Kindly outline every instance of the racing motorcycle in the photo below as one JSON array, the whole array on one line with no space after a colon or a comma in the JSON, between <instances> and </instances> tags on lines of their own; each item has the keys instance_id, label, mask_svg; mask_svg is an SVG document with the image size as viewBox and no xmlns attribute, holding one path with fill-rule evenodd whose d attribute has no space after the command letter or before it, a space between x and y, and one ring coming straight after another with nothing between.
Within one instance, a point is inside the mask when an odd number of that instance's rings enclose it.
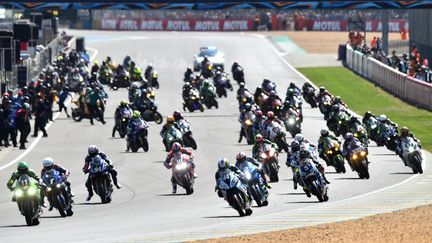
<instances>
[{"instance_id":1,"label":"racing motorcycle","mask_svg":"<svg viewBox=\"0 0 432 243\"><path fill-rule=\"evenodd\" d=\"M141 111L141 115L144 120L147 121L155 121L156 124L160 124L163 122L163 118L161 114L157 111L158 106L155 100L150 100L147 105L147 109Z\"/></svg>"},{"instance_id":2,"label":"racing motorcycle","mask_svg":"<svg viewBox=\"0 0 432 243\"><path fill-rule=\"evenodd\" d=\"M93 159L90 163L90 170L89 168L90 178L93 189L96 193L101 198L101 202L105 204L111 202L112 198L113 187L111 181L110 174L109 174L107 166L108 166L106 162L99 158L100 159Z\"/></svg>"},{"instance_id":3,"label":"racing motorcycle","mask_svg":"<svg viewBox=\"0 0 432 243\"><path fill-rule=\"evenodd\" d=\"M179 124L178 125L182 134L182 138L183 144L187 147L191 147L195 150L197 149L197 145L196 142L193 137L192 134L190 123L184 119L181 119L175 123Z\"/></svg>"},{"instance_id":4,"label":"racing motorcycle","mask_svg":"<svg viewBox=\"0 0 432 243\"><path fill-rule=\"evenodd\" d=\"M315 108L319 105L316 104L318 103L315 94L315 88L311 86L305 86L304 84L303 89L303 98L304 98L306 102L310 104L311 108Z\"/></svg>"},{"instance_id":5,"label":"racing motorcycle","mask_svg":"<svg viewBox=\"0 0 432 243\"><path fill-rule=\"evenodd\" d=\"M286 129L291 135L294 138L296 134L301 133L301 121L300 117L297 112L297 111L291 108L287 109L289 110L282 110L279 116L280 118L284 123Z\"/></svg>"},{"instance_id":6,"label":"racing motorcycle","mask_svg":"<svg viewBox=\"0 0 432 243\"><path fill-rule=\"evenodd\" d=\"M399 145L398 136L396 128L387 124L386 124L381 132L381 137L383 140L384 144L388 150L395 151Z\"/></svg>"},{"instance_id":7,"label":"racing motorcycle","mask_svg":"<svg viewBox=\"0 0 432 243\"><path fill-rule=\"evenodd\" d=\"M368 170L368 166L369 162L367 157L368 153L367 149L359 142L357 142L353 147L349 155L349 160L350 164L354 170L358 173L360 179L369 179L370 175Z\"/></svg>"},{"instance_id":8,"label":"racing motorcycle","mask_svg":"<svg viewBox=\"0 0 432 243\"><path fill-rule=\"evenodd\" d=\"M72 108L72 114L71 114L74 121L79 122L83 119L87 118L89 120L92 115L86 103L83 108L82 106L81 108L80 103L78 100L73 100L72 103L73 103L77 106L76 108ZM104 103L99 101L97 103L98 111L96 112L100 112L103 113L104 111ZM99 116L96 115L98 114L93 114L93 118L99 121Z\"/></svg>"},{"instance_id":9,"label":"racing motorcycle","mask_svg":"<svg viewBox=\"0 0 432 243\"><path fill-rule=\"evenodd\" d=\"M258 205L258 207L267 206L268 204L268 194L269 194L267 189L264 185L264 183L263 179L255 166L251 165L248 162L248 165L243 168L243 172L245 175L248 185L248 193Z\"/></svg>"},{"instance_id":10,"label":"racing motorcycle","mask_svg":"<svg viewBox=\"0 0 432 243\"><path fill-rule=\"evenodd\" d=\"M133 128L130 135L129 133L129 140L130 148L133 152L137 152L141 147L146 152L147 152L149 148L148 139L147 141L148 129L148 125L141 123L134 130Z\"/></svg>"},{"instance_id":11,"label":"racing motorcycle","mask_svg":"<svg viewBox=\"0 0 432 243\"><path fill-rule=\"evenodd\" d=\"M324 155L333 167L335 167L337 173L346 173L346 169L344 165L344 158L340 149L340 147L339 143L335 141L328 138L324 145Z\"/></svg>"},{"instance_id":12,"label":"racing motorcycle","mask_svg":"<svg viewBox=\"0 0 432 243\"><path fill-rule=\"evenodd\" d=\"M354 137L358 139L359 139L360 143L361 142L367 147L369 143L369 141L368 137L367 132L364 126L360 124L355 123L355 126L351 127L351 131Z\"/></svg>"},{"instance_id":13,"label":"racing motorcycle","mask_svg":"<svg viewBox=\"0 0 432 243\"><path fill-rule=\"evenodd\" d=\"M372 140L376 142L379 140L378 132L378 128L379 122L375 117L372 117L368 119L365 124L367 131L368 137Z\"/></svg>"},{"instance_id":14,"label":"racing motorcycle","mask_svg":"<svg viewBox=\"0 0 432 243\"><path fill-rule=\"evenodd\" d=\"M156 71L152 71L149 82L151 86L157 89L159 89L158 74L158 72Z\"/></svg>"},{"instance_id":15,"label":"racing motorcycle","mask_svg":"<svg viewBox=\"0 0 432 243\"><path fill-rule=\"evenodd\" d=\"M40 221L40 216L42 212L40 202L40 189L37 182L26 174L24 174L19 177L17 181L17 185L14 190L14 196L21 214L25 217L26 223L28 226L39 225Z\"/></svg>"},{"instance_id":16,"label":"racing motorcycle","mask_svg":"<svg viewBox=\"0 0 432 243\"><path fill-rule=\"evenodd\" d=\"M173 143L177 142L183 145L183 143L182 136L183 136L182 132L178 129L174 127L171 127L165 135L163 142L165 146L165 148L167 152L170 151L171 148Z\"/></svg>"},{"instance_id":17,"label":"racing motorcycle","mask_svg":"<svg viewBox=\"0 0 432 243\"><path fill-rule=\"evenodd\" d=\"M328 190L328 188L323 179L322 176L318 170L314 167L313 163L310 159L306 158L305 161L300 161L299 172L303 183L309 192L316 196L319 201L321 202L326 201L328 201L329 198L327 194Z\"/></svg>"},{"instance_id":18,"label":"racing motorcycle","mask_svg":"<svg viewBox=\"0 0 432 243\"><path fill-rule=\"evenodd\" d=\"M182 187L186 190L186 194L191 195L194 191L193 187L194 183L194 169L192 163L191 164L192 159L191 157L185 154L180 153L182 152L176 152L171 160L172 173L174 180L176 184Z\"/></svg>"},{"instance_id":19,"label":"racing motorcycle","mask_svg":"<svg viewBox=\"0 0 432 243\"><path fill-rule=\"evenodd\" d=\"M269 139L274 142L278 145L279 152L281 152L283 149L287 154L288 152L288 145L286 141L286 133L284 128L277 122L273 122L268 126L267 131L268 135L269 133Z\"/></svg>"},{"instance_id":20,"label":"racing motorcycle","mask_svg":"<svg viewBox=\"0 0 432 243\"><path fill-rule=\"evenodd\" d=\"M122 113L120 119L119 123L117 125L117 129L119 133L121 138L123 138L126 136L127 132L127 126L129 121L131 117L131 113L130 110L125 109Z\"/></svg>"},{"instance_id":21,"label":"racing motorcycle","mask_svg":"<svg viewBox=\"0 0 432 243\"><path fill-rule=\"evenodd\" d=\"M202 113L204 110L204 108L201 102L200 98L199 91L195 89L192 89L189 95L189 97L183 105L183 110L186 111L186 107L190 112L194 112L196 110L200 110Z\"/></svg>"},{"instance_id":22,"label":"racing motorcycle","mask_svg":"<svg viewBox=\"0 0 432 243\"><path fill-rule=\"evenodd\" d=\"M263 164L263 168L265 173L269 178L271 183L272 182L277 182L279 181L278 170L279 172L278 157L278 152L269 144L264 144L262 149L259 154L259 161Z\"/></svg>"},{"instance_id":23,"label":"racing motorcycle","mask_svg":"<svg viewBox=\"0 0 432 243\"><path fill-rule=\"evenodd\" d=\"M237 211L240 216L246 216L251 215L253 211L250 208L250 203L244 196L243 191L247 190L245 185L241 181L238 175L234 172L228 169L224 169L226 170L220 172L220 177L218 183L218 187L221 192L221 194L218 193L220 197L224 197L224 198L229 204L233 208Z\"/></svg>"},{"instance_id":24,"label":"racing motorcycle","mask_svg":"<svg viewBox=\"0 0 432 243\"><path fill-rule=\"evenodd\" d=\"M407 166L410 167L415 174L419 173L422 174L423 172L422 164L423 160L423 155L419 146L417 142L411 137L407 137L407 141L402 143L402 155Z\"/></svg>"},{"instance_id":25,"label":"racing motorcycle","mask_svg":"<svg viewBox=\"0 0 432 243\"><path fill-rule=\"evenodd\" d=\"M48 199L50 204L57 209L62 217L71 216L73 215L72 204L72 200L68 191L67 190L67 186L64 179L60 173L53 169L50 173L46 172L42 178L43 183L46 187L46 195Z\"/></svg>"},{"instance_id":26,"label":"racing motorcycle","mask_svg":"<svg viewBox=\"0 0 432 243\"><path fill-rule=\"evenodd\" d=\"M123 87L121 88L126 88L130 86L130 79L129 72L125 70L124 70L119 74L117 75L111 80L110 85L113 90L118 90L118 88Z\"/></svg>"},{"instance_id":27,"label":"racing motorcycle","mask_svg":"<svg viewBox=\"0 0 432 243\"><path fill-rule=\"evenodd\" d=\"M332 99L329 95L324 95L320 97L318 102L319 102L318 106L320 110L320 112L324 115L324 119L327 120L329 115L331 111Z\"/></svg>"},{"instance_id":28,"label":"racing motorcycle","mask_svg":"<svg viewBox=\"0 0 432 243\"><path fill-rule=\"evenodd\" d=\"M251 111L250 111L246 113L241 123L241 126L242 132L246 139L248 145L252 145L254 142L253 125L255 118L255 114Z\"/></svg>"},{"instance_id":29,"label":"racing motorcycle","mask_svg":"<svg viewBox=\"0 0 432 243\"><path fill-rule=\"evenodd\" d=\"M227 98L227 94L226 89L228 89L232 92L233 88L229 81L229 79L225 76L221 74L216 76L215 76L213 80L214 85L216 88L216 92L219 98L223 96Z\"/></svg>"},{"instance_id":30,"label":"racing motorcycle","mask_svg":"<svg viewBox=\"0 0 432 243\"><path fill-rule=\"evenodd\" d=\"M243 82L244 84L245 82L244 75L244 71L242 67L238 66L234 69L233 68L232 76L233 74L233 79L239 84Z\"/></svg>"},{"instance_id":31,"label":"racing motorcycle","mask_svg":"<svg viewBox=\"0 0 432 243\"><path fill-rule=\"evenodd\" d=\"M216 99L215 87L214 86L210 86L208 92L205 92L201 98L205 106L209 109L210 109L214 106L217 110L218 108L218 103Z\"/></svg>"},{"instance_id":32,"label":"racing motorcycle","mask_svg":"<svg viewBox=\"0 0 432 243\"><path fill-rule=\"evenodd\" d=\"M112 70L107 66L100 70L99 77L99 81L103 84L110 84L113 74Z\"/></svg>"}]
</instances>

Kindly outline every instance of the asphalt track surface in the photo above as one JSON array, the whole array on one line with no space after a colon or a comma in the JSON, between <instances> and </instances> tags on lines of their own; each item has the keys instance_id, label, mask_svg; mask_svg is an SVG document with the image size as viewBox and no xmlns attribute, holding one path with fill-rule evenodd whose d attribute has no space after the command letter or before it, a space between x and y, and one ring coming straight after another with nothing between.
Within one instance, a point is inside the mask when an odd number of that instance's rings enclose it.
<instances>
[{"instance_id":1,"label":"asphalt track surface","mask_svg":"<svg viewBox=\"0 0 432 243\"><path fill-rule=\"evenodd\" d=\"M179 232L185 233L198 228L215 228L227 222L240 221L237 212L229 207L227 203L214 193L214 177L218 158L226 157L234 163L235 154L240 151L251 152L251 146L237 143L240 125L237 120L239 115L235 92L238 86L234 84L235 91L229 93L227 98L218 99L220 108L184 114L192 125L193 133L198 145L195 155L196 171L199 176L196 181L194 195L184 195L184 190L179 187L177 196L171 194L170 171L162 165L166 155L159 134L162 125L151 124L149 131L150 150L145 154L141 149L139 153L125 152L125 140L111 137L111 130L114 123L113 113L120 100L128 98L126 90L110 91L105 114L107 125L96 122L92 127L87 119L77 123L67 118L64 113L49 127L49 138L44 138L23 158L39 174L43 157L50 156L71 170L70 180L75 194L74 216L62 219L57 211L49 212L45 209L39 226L25 227L25 219L20 214L15 203L11 202L12 193L8 191L5 185L16 164L0 169L0 181L4 184L0 188L0 242L88 242L93 241L108 242L143 241L148 237L159 237L162 241L165 234ZM246 85L252 92L265 76L276 82L278 93L283 96L291 80L301 86L303 79L283 61L272 42L265 38L243 33L116 32L73 31L72 33L87 37L86 45L97 50L96 60L102 60L107 54L119 63L127 53L144 68L150 61L158 71L161 87L156 94L159 110L164 116L182 108L181 93L183 73L187 66L191 66L193 56L201 46L215 45L226 54L227 71L234 60L238 61L245 69ZM345 174L335 174L333 168L328 168L328 177L331 182L328 203L353 197L398 183L411 176L410 171L397 156L383 148L377 148L374 143L370 148L370 166L371 180L360 180L351 170ZM114 192L111 204L101 204L96 194L90 202L85 201L87 194L84 184L86 177L81 170L87 147L94 143L115 162L123 188ZM284 165L286 154L280 154L281 165L280 182L272 184L268 207L256 208L249 220L257 219L261 216L310 206L317 202L316 198L308 198L299 190L293 190L291 170ZM320 129L326 126L318 109L312 109L305 103L304 112L303 135L313 143L317 142ZM22 152L15 149L1 152L0 167L15 159Z\"/></svg>"}]
</instances>

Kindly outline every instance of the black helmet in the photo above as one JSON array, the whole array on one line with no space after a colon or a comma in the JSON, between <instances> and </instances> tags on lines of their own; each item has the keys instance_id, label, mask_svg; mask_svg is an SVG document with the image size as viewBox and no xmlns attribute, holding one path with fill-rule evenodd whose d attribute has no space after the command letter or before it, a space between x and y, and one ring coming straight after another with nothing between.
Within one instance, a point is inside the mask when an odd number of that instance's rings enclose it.
<instances>
[{"instance_id":1,"label":"black helmet","mask_svg":"<svg viewBox=\"0 0 432 243\"><path fill-rule=\"evenodd\" d=\"M320 94L321 93L326 91L324 90L326 90L324 86L321 86L319 89Z\"/></svg>"},{"instance_id":2,"label":"black helmet","mask_svg":"<svg viewBox=\"0 0 432 243\"><path fill-rule=\"evenodd\" d=\"M291 88L295 88L297 86L292 82L290 82L289 87Z\"/></svg>"},{"instance_id":3,"label":"black helmet","mask_svg":"<svg viewBox=\"0 0 432 243\"><path fill-rule=\"evenodd\" d=\"M243 82L242 81L239 85L240 88L245 88L245 83Z\"/></svg>"},{"instance_id":4,"label":"black helmet","mask_svg":"<svg viewBox=\"0 0 432 243\"><path fill-rule=\"evenodd\" d=\"M302 149L301 151L300 149L299 155L299 159L302 160L303 160L310 157L310 154L308 150L304 149Z\"/></svg>"},{"instance_id":5,"label":"black helmet","mask_svg":"<svg viewBox=\"0 0 432 243\"><path fill-rule=\"evenodd\" d=\"M357 122L357 118L354 116L353 115L350 119L350 122L353 123Z\"/></svg>"},{"instance_id":6,"label":"black helmet","mask_svg":"<svg viewBox=\"0 0 432 243\"><path fill-rule=\"evenodd\" d=\"M298 141L294 140L291 144L291 146L292 152L296 152L299 151L300 147L300 143Z\"/></svg>"},{"instance_id":7,"label":"black helmet","mask_svg":"<svg viewBox=\"0 0 432 243\"><path fill-rule=\"evenodd\" d=\"M333 105L332 108L333 113L334 112L338 112L339 110L339 106L337 105Z\"/></svg>"},{"instance_id":8,"label":"black helmet","mask_svg":"<svg viewBox=\"0 0 432 243\"><path fill-rule=\"evenodd\" d=\"M329 131L326 129L322 129L320 132L321 136L326 137L329 135Z\"/></svg>"},{"instance_id":9,"label":"black helmet","mask_svg":"<svg viewBox=\"0 0 432 243\"><path fill-rule=\"evenodd\" d=\"M364 116L364 118L368 119L368 118L372 117L372 115L371 111L367 111Z\"/></svg>"}]
</instances>

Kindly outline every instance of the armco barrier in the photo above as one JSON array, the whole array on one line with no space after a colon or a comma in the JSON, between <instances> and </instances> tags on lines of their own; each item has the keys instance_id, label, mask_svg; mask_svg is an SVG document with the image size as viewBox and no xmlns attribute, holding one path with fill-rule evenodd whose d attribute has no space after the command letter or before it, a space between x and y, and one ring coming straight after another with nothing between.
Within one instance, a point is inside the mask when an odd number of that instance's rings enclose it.
<instances>
[{"instance_id":1,"label":"armco barrier","mask_svg":"<svg viewBox=\"0 0 432 243\"><path fill-rule=\"evenodd\" d=\"M406 101L414 104L422 108L432 110L432 84L409 77L405 74L391 67L386 65L375 59L367 56L358 51L353 50L351 46L347 44L346 53L346 61L345 63L347 67L360 75L368 79L375 84L390 93Z\"/></svg>"}]
</instances>

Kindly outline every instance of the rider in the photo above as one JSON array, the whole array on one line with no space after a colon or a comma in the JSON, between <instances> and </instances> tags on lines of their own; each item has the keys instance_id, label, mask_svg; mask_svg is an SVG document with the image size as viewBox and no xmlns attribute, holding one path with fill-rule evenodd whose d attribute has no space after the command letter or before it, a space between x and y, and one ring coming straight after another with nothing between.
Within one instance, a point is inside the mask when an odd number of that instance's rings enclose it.
<instances>
[{"instance_id":1,"label":"rider","mask_svg":"<svg viewBox=\"0 0 432 243\"><path fill-rule=\"evenodd\" d=\"M200 88L200 92L201 96L205 99L208 99L213 96L214 98L215 94L215 88L207 79L205 80L204 80Z\"/></svg>"},{"instance_id":2,"label":"rider","mask_svg":"<svg viewBox=\"0 0 432 243\"><path fill-rule=\"evenodd\" d=\"M327 95L331 98L333 99L333 95L326 90L324 86L321 86L319 89L319 94L318 92L317 99L320 100L323 96Z\"/></svg>"},{"instance_id":3,"label":"rider","mask_svg":"<svg viewBox=\"0 0 432 243\"><path fill-rule=\"evenodd\" d=\"M172 146L170 151L168 153L166 158L164 162L164 164L169 170L171 167L171 160L177 152L190 156L190 162L192 166L193 170L195 168L195 164L193 162L193 152L190 150L185 149L187 148L182 147L180 143L176 142L172 144ZM174 178L172 176L171 180L172 184L172 193L175 194L177 189L177 185L175 182ZM194 171L194 177L197 178L197 176Z\"/></svg>"},{"instance_id":4,"label":"rider","mask_svg":"<svg viewBox=\"0 0 432 243\"><path fill-rule=\"evenodd\" d=\"M120 103L120 104L116 109L114 116L115 120L115 124L112 131L112 137L115 137L115 133L118 129L118 127L120 123L120 119L121 119L123 114L125 114L129 113L130 116L132 113L132 111L129 106L126 100L122 100Z\"/></svg>"},{"instance_id":5,"label":"rider","mask_svg":"<svg viewBox=\"0 0 432 243\"><path fill-rule=\"evenodd\" d=\"M120 189L122 186L118 183L117 178L117 171L115 170L113 165L106 155L106 154L99 150L96 145L90 145L88 149L88 153L86 157L85 158L85 163L83 169L82 169L85 174L89 172L91 160L92 161L96 156L100 156L108 165L108 171L111 175L113 182L117 189ZM89 193L87 198L86 201L90 201L93 195L93 192L91 183L90 176L89 176L85 184L86 187Z\"/></svg>"},{"instance_id":6,"label":"rider","mask_svg":"<svg viewBox=\"0 0 432 243\"><path fill-rule=\"evenodd\" d=\"M254 137L258 134L263 133L264 131L264 123L266 119L266 118L263 114L261 110L257 110L255 113L255 119L253 125L253 131Z\"/></svg>"},{"instance_id":7,"label":"rider","mask_svg":"<svg viewBox=\"0 0 432 243\"><path fill-rule=\"evenodd\" d=\"M150 80L153 69L153 67L152 63L149 63L145 70L144 76L146 80Z\"/></svg>"},{"instance_id":8,"label":"rider","mask_svg":"<svg viewBox=\"0 0 432 243\"><path fill-rule=\"evenodd\" d=\"M74 197L74 193L71 190L71 184L67 179L67 178L70 174L70 171L63 167L59 164L58 163L54 163L54 161L52 158L48 157L44 159L42 163L43 165L43 167L41 171L41 177L42 177L47 173L51 173L52 170L58 171L63 178L65 183L67 187L67 191L71 197ZM53 207L51 204L48 210L48 211L52 211Z\"/></svg>"},{"instance_id":9,"label":"rider","mask_svg":"<svg viewBox=\"0 0 432 243\"><path fill-rule=\"evenodd\" d=\"M185 72L184 75L184 80L185 82L189 82L191 78L191 76L193 73L193 71L191 67L188 67Z\"/></svg>"},{"instance_id":10,"label":"rider","mask_svg":"<svg viewBox=\"0 0 432 243\"><path fill-rule=\"evenodd\" d=\"M252 105L248 103L246 103L244 107L244 110L241 111L238 121L239 121L241 125L239 134L239 138L238 143L241 143L243 136L246 137L246 134L245 136L242 126L243 128L243 123L246 118L248 115L248 114L252 112L253 115L253 111L251 111Z\"/></svg>"},{"instance_id":11,"label":"rider","mask_svg":"<svg viewBox=\"0 0 432 243\"><path fill-rule=\"evenodd\" d=\"M272 90L276 90L276 84L270 80L266 76L263 81L261 87L262 85L263 90L267 93L268 93Z\"/></svg>"},{"instance_id":12,"label":"rider","mask_svg":"<svg viewBox=\"0 0 432 243\"><path fill-rule=\"evenodd\" d=\"M134 133L138 130L142 128L145 128L145 136L147 136L147 129L149 126L146 121L143 120L141 116L141 112L140 112L136 110L132 112L132 117L129 121L127 125L127 138L126 136L127 147L126 151L127 153L130 149L130 140L131 140Z\"/></svg>"},{"instance_id":13,"label":"rider","mask_svg":"<svg viewBox=\"0 0 432 243\"><path fill-rule=\"evenodd\" d=\"M263 135L267 137L268 137L267 130L270 125L274 122L278 122L281 126L283 123L280 119L276 117L273 111L268 111L267 114L267 118L264 123L263 128L264 133Z\"/></svg>"},{"instance_id":14,"label":"rider","mask_svg":"<svg viewBox=\"0 0 432 243\"><path fill-rule=\"evenodd\" d=\"M261 134L257 134L255 138L255 143L252 150L252 156L254 159L258 159L259 157L259 152L261 151L265 144L268 144L271 145L276 151L278 148L277 144L270 141L271 140L264 139L262 135Z\"/></svg>"},{"instance_id":15,"label":"rider","mask_svg":"<svg viewBox=\"0 0 432 243\"><path fill-rule=\"evenodd\" d=\"M299 154L299 165L300 175L302 171L302 168L305 168L305 163L309 163L311 164L314 171L314 173L317 177L318 180L324 185L329 183L325 177L324 172L319 167L319 163L318 165L313 161L312 157L307 149L300 149ZM308 197L311 197L310 191L305 189L307 188L303 188L305 192ZM312 159L312 164L311 162Z\"/></svg>"},{"instance_id":16,"label":"rider","mask_svg":"<svg viewBox=\"0 0 432 243\"><path fill-rule=\"evenodd\" d=\"M88 107L90 111L91 115L90 116L90 121L91 125L94 125L93 120L94 115L98 116L101 123L103 124L107 123L104 120L104 114L103 110L104 109L99 109L98 104L98 100L101 107L102 108L104 105L104 101L103 97L100 93L100 91L99 87L96 87L94 91L89 94L87 98L88 103Z\"/></svg>"},{"instance_id":17,"label":"rider","mask_svg":"<svg viewBox=\"0 0 432 243\"><path fill-rule=\"evenodd\" d=\"M360 143L360 142L357 138L356 139L352 133L348 132L345 136L345 140L343 146L343 150L342 152L349 164L353 171L354 171L354 168L350 160L350 155L353 149L353 146Z\"/></svg>"},{"instance_id":18,"label":"rider","mask_svg":"<svg viewBox=\"0 0 432 243\"><path fill-rule=\"evenodd\" d=\"M250 208L251 200L247 193L246 179L244 173L237 168L237 167L230 165L230 162L225 158L221 158L218 162L218 170L215 174L215 178L216 182L215 191L217 191L219 197L224 197L223 193L219 187L219 178L221 177L221 173L223 173L227 171L225 170L230 170L238 175L240 180L243 184L242 188L238 188L243 194L243 198L247 201L246 206L246 210L252 212L252 209Z\"/></svg>"},{"instance_id":19,"label":"rider","mask_svg":"<svg viewBox=\"0 0 432 243\"><path fill-rule=\"evenodd\" d=\"M404 149L404 145L405 146L409 143L408 138L410 137L416 142L420 149L421 149L421 141L414 137L414 136L409 130L407 127L402 127L400 131L400 135L399 137L400 143L399 141L399 146L397 149L399 155L403 161L406 167L407 165L407 154L404 153L406 149Z\"/></svg>"},{"instance_id":20,"label":"rider","mask_svg":"<svg viewBox=\"0 0 432 243\"><path fill-rule=\"evenodd\" d=\"M271 187L266 178L262 167L262 163L258 161L252 157L251 156L247 156L246 153L242 152L239 152L236 157L236 161L235 166L241 170L242 172L243 170L242 168L248 165L248 163L250 163L257 167L257 169L261 176L263 180L264 184L264 186L270 189Z\"/></svg>"},{"instance_id":21,"label":"rider","mask_svg":"<svg viewBox=\"0 0 432 243\"><path fill-rule=\"evenodd\" d=\"M164 124L160 132L161 137L163 138L163 142L165 146L167 152L169 148L168 145L168 143L166 139L167 138L166 136L170 130L171 129L174 127L176 129L180 130L180 129L177 124L176 122L175 124L175 119L173 116L169 116L168 115L166 124Z\"/></svg>"},{"instance_id":22,"label":"rider","mask_svg":"<svg viewBox=\"0 0 432 243\"><path fill-rule=\"evenodd\" d=\"M29 168L26 162L22 161L20 161L17 166L17 170L13 173L7 183L7 187L11 192L15 189L14 185L15 181L19 179L20 176L25 174L37 181L40 189L42 189L40 185L41 181L40 179L34 171L30 169ZM40 203L43 207L47 207L46 206L44 202L44 198L45 194L44 194L43 190L40 190ZM12 199L12 201L16 201L16 199L15 194Z\"/></svg>"},{"instance_id":23,"label":"rider","mask_svg":"<svg viewBox=\"0 0 432 243\"><path fill-rule=\"evenodd\" d=\"M264 110L268 111L272 111L275 107L274 108L273 103L279 100L280 101L281 101L280 97L278 95L275 90L271 90L269 93L269 97L265 100L263 107L264 105ZM281 108L280 106L279 108Z\"/></svg>"},{"instance_id":24,"label":"rider","mask_svg":"<svg viewBox=\"0 0 432 243\"><path fill-rule=\"evenodd\" d=\"M336 137L329 133L330 132L326 129L321 129L320 133L321 135L318 141L318 147L319 157L325 161L327 166L331 165L330 164L330 162L325 155L325 151L324 149L327 142L328 144L328 140L335 141L339 143L340 143L338 139Z\"/></svg>"},{"instance_id":25,"label":"rider","mask_svg":"<svg viewBox=\"0 0 432 243\"><path fill-rule=\"evenodd\" d=\"M294 82L290 82L288 89L287 87L287 92L288 94L288 90L291 89L294 91L295 95L301 95L301 90Z\"/></svg>"}]
</instances>

